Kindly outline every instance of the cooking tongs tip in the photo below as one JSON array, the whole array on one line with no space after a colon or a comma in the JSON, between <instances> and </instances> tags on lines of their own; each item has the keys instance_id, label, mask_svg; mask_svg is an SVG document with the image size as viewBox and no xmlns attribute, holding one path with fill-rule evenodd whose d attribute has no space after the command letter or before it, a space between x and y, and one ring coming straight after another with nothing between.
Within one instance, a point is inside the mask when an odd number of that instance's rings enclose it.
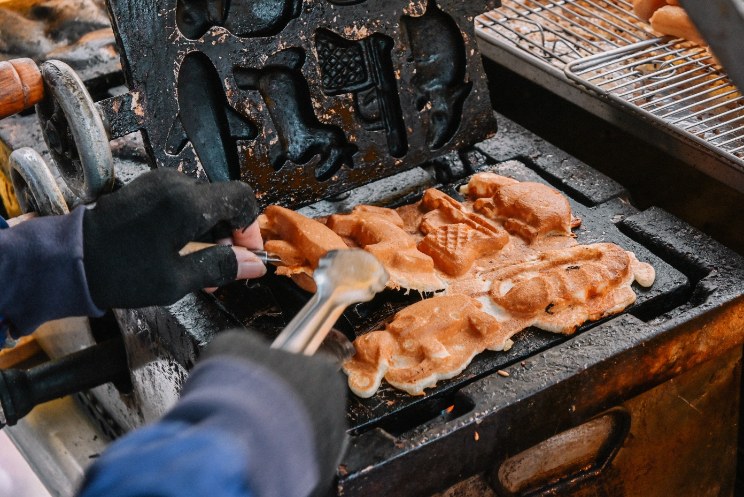
<instances>
[{"instance_id":1,"label":"cooking tongs tip","mask_svg":"<svg viewBox=\"0 0 744 497\"><path fill-rule=\"evenodd\" d=\"M389 279L389 275L380 262L371 254L361 249L333 250L321 258L313 276L317 289L314 295L273 342L271 347L295 353L310 355L315 353L347 306L356 303L371 301L375 294L384 289ZM338 357L343 360L354 353L354 346L350 343L340 348L346 357Z\"/></svg>"},{"instance_id":2,"label":"cooking tongs tip","mask_svg":"<svg viewBox=\"0 0 744 497\"><path fill-rule=\"evenodd\" d=\"M195 242L192 241L186 244L183 248L179 250L179 255L184 256L215 246L215 243ZM252 253L258 257L264 265L270 263L278 265L283 265L284 263L278 255L262 250L257 250L249 249Z\"/></svg>"}]
</instances>

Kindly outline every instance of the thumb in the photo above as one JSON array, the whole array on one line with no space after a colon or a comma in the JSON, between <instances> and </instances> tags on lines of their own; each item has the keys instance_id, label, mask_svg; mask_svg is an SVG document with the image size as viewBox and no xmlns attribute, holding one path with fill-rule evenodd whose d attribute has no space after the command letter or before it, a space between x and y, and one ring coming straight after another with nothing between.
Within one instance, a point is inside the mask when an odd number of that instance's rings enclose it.
<instances>
[{"instance_id":1,"label":"thumb","mask_svg":"<svg viewBox=\"0 0 744 497\"><path fill-rule=\"evenodd\" d=\"M237 278L238 280L258 278L266 274L267 269L264 263L253 253L245 247L233 246L232 249L236 257L238 265Z\"/></svg>"}]
</instances>

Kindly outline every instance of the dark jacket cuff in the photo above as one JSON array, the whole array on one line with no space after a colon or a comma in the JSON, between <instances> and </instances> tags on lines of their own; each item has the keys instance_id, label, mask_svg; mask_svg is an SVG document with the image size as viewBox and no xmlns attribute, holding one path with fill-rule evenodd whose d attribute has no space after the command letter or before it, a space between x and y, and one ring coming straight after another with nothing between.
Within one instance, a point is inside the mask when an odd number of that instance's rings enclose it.
<instances>
[{"instance_id":1,"label":"dark jacket cuff","mask_svg":"<svg viewBox=\"0 0 744 497\"><path fill-rule=\"evenodd\" d=\"M104 313L94 305L89 292L83 262L83 222L84 207L79 207L68 215L44 217L30 220L13 227L0 231L0 278L6 286L0 294L0 314L10 321L19 335L28 334L46 321L71 316L99 316Z\"/></svg>"},{"instance_id":2,"label":"dark jacket cuff","mask_svg":"<svg viewBox=\"0 0 744 497\"><path fill-rule=\"evenodd\" d=\"M283 497L302 496L318 485L320 477L312 425L306 408L291 386L265 367L232 357L219 357L203 361L193 369L182 392L182 397L173 410L163 418L165 422L179 421L224 432L241 448L249 462L246 476L255 495Z\"/></svg>"}]
</instances>

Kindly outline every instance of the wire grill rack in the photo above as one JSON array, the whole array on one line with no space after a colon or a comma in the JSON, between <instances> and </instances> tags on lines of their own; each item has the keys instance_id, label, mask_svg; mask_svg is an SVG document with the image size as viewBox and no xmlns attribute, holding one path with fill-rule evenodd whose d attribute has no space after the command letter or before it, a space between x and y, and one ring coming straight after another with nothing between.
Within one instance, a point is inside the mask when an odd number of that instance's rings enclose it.
<instances>
[{"instance_id":1,"label":"wire grill rack","mask_svg":"<svg viewBox=\"0 0 744 497\"><path fill-rule=\"evenodd\" d=\"M627 110L642 114L663 128L679 133L744 167L744 99L718 65L707 49L684 41L657 37L648 25L634 16L631 2L623 0L503 0L500 8L483 14L476 19L476 28L479 36L489 42L518 54L521 58L562 71L569 80L611 99Z\"/></svg>"},{"instance_id":2,"label":"wire grill rack","mask_svg":"<svg viewBox=\"0 0 744 497\"><path fill-rule=\"evenodd\" d=\"M566 74L578 82L619 101L629 103L648 116L656 118L689 134L695 139L714 146L721 152L739 160L744 159L744 98L724 74L718 70L714 60L707 49L677 40L658 41L653 40L607 54L591 57L570 63L565 67Z\"/></svg>"}]
</instances>

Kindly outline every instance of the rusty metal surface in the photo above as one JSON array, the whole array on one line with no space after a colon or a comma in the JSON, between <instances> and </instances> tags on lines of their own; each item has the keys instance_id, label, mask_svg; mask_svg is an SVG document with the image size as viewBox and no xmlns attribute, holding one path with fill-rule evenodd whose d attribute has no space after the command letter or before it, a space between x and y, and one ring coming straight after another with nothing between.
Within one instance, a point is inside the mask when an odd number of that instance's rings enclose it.
<instances>
[{"instance_id":1,"label":"rusty metal surface","mask_svg":"<svg viewBox=\"0 0 744 497\"><path fill-rule=\"evenodd\" d=\"M563 454L545 454L538 451L543 444L528 449L537 464L522 464L519 470L529 484L514 494L504 488L503 464L495 464L490 480L500 497L534 496L589 497L664 497L672 495L682 497L720 497L733 495L737 426L736 422L739 403L736 393L739 388L741 369L741 349L737 348L698 366L636 397L584 424L551 438ZM575 472L566 472L557 476L547 474L541 466L541 457L551 456L564 463L576 459L579 466L583 462L572 453L583 444L604 442L601 432L595 435L596 440L586 440L587 433L580 429L617 412L624 412L629 421L629 431L620 439L613 442L616 452L610 462L595 468L591 463Z\"/></svg>"},{"instance_id":2,"label":"rusty metal surface","mask_svg":"<svg viewBox=\"0 0 744 497\"><path fill-rule=\"evenodd\" d=\"M494 492L484 475L479 474L456 484L444 491L431 496L432 497L499 497Z\"/></svg>"},{"instance_id":3,"label":"rusty metal surface","mask_svg":"<svg viewBox=\"0 0 744 497\"><path fill-rule=\"evenodd\" d=\"M615 494L608 492L608 497L616 495L628 496L661 497L673 495L681 497L732 497L736 465L737 415L740 400L737 395L741 374L741 350L737 348L665 383L654 389L624 403L629 410L633 420L630 436L612 464L613 478L605 483L608 488L616 488ZM574 497L592 495L586 489Z\"/></svg>"},{"instance_id":4,"label":"rusty metal surface","mask_svg":"<svg viewBox=\"0 0 744 497\"><path fill-rule=\"evenodd\" d=\"M204 2L193 0L109 0L108 4L123 59L129 90L137 97L119 111L140 116L148 152L158 166L175 167L189 174L213 180L240 179L252 185L262 204L303 205L404 170L485 138L495 130L481 61L473 34L473 17L495 3L491 1L362 0L354 3L328 0L267 0L255 2Z\"/></svg>"}]
</instances>

